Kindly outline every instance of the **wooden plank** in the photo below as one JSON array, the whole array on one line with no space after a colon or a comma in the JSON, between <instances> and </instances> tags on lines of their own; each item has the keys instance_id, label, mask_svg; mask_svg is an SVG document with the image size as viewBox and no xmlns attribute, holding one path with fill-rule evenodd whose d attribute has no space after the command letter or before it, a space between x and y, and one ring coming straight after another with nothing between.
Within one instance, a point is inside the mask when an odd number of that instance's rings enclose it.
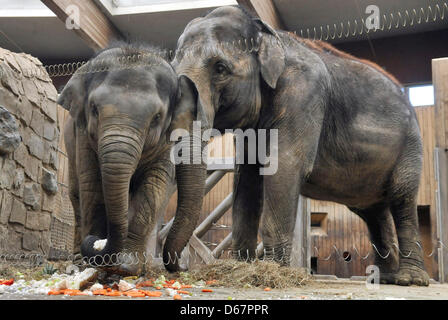
<instances>
[{"instance_id":1,"label":"wooden plank","mask_svg":"<svg viewBox=\"0 0 448 320\"><path fill-rule=\"evenodd\" d=\"M194 258L199 257L205 264L210 264L215 261L215 259L212 254L212 253L208 248L197 236L193 235L190 239L189 242L190 248L194 250L196 254Z\"/></svg>"},{"instance_id":2,"label":"wooden plank","mask_svg":"<svg viewBox=\"0 0 448 320\"><path fill-rule=\"evenodd\" d=\"M432 59L432 69L435 100L436 138L436 147L447 149L448 131L448 110L447 106L448 102L448 58L442 58L438 59Z\"/></svg>"},{"instance_id":3,"label":"wooden plank","mask_svg":"<svg viewBox=\"0 0 448 320\"><path fill-rule=\"evenodd\" d=\"M446 244L448 243L447 220L445 213L447 211L448 197L448 190L446 180L448 174L447 161L448 161L446 152L440 148L436 148L435 153L435 162L438 188L437 191L437 203L436 207L437 213L437 236L442 245L438 253L439 281L442 283L448 281L448 253Z\"/></svg>"},{"instance_id":4,"label":"wooden plank","mask_svg":"<svg viewBox=\"0 0 448 320\"><path fill-rule=\"evenodd\" d=\"M448 280L448 251L446 246L448 245L448 219L446 219L446 214L448 210L448 165L447 163L448 159L447 155L448 125L448 58L432 59L432 69L435 98L435 124L437 159L437 171L436 173L438 185L437 195L438 229L438 239L443 243L444 247L439 257L439 281L444 282Z\"/></svg>"},{"instance_id":5,"label":"wooden plank","mask_svg":"<svg viewBox=\"0 0 448 320\"><path fill-rule=\"evenodd\" d=\"M293 267L307 268L309 270L311 267L310 262L311 258L310 253L310 244L311 246L310 237L311 232L310 213L310 199L306 198L302 196L299 196L297 208L297 213L292 246L291 255L291 259L290 266Z\"/></svg>"},{"instance_id":6,"label":"wooden plank","mask_svg":"<svg viewBox=\"0 0 448 320\"><path fill-rule=\"evenodd\" d=\"M79 9L79 27L73 29L89 46L95 50L98 50L107 47L111 40L116 40L124 38L119 31L111 22L108 18L92 0L74 1L76 0L41 0L47 7L53 11L60 20L64 23L70 18L69 15L71 7Z\"/></svg>"},{"instance_id":7,"label":"wooden plank","mask_svg":"<svg viewBox=\"0 0 448 320\"><path fill-rule=\"evenodd\" d=\"M267 23L275 29L285 29L284 25L278 13L272 0L237 0L238 4L243 7L255 16L259 17L262 20Z\"/></svg>"}]
</instances>

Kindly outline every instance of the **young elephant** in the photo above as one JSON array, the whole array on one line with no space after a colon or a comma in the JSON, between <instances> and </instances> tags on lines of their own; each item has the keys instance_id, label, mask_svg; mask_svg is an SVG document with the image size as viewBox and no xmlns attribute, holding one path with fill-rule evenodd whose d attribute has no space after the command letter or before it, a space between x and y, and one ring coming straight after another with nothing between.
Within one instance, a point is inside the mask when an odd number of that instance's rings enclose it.
<instances>
[{"instance_id":1,"label":"young elephant","mask_svg":"<svg viewBox=\"0 0 448 320\"><path fill-rule=\"evenodd\" d=\"M381 271L381 282L405 285L428 285L430 279L424 269L418 227L416 199L420 179L422 160L422 143L415 113L397 82L378 67L342 53L324 43L307 41L287 32L277 31L258 19L252 18L236 7L221 7L202 17L191 20L178 40L176 56L172 63L178 75L188 77L198 94L196 106L198 113L205 115L205 125L223 131L227 129L273 129L278 131L278 144L269 151L278 151L278 170L272 175L259 175L263 163L238 165L234 184L233 223L232 232L233 248L242 259L255 257L259 225L266 253L280 263L289 264L299 194L318 200L334 201L345 205L364 219L368 226L372 241L380 252L376 261ZM171 253L181 247L175 240L165 244L164 252ZM178 232L191 228L190 220L184 219L186 223L177 225ZM400 254L398 258L394 236L396 230ZM175 271L179 266L172 262L166 267ZM202 183L196 179L191 179L191 185ZM388 252L393 252L384 259Z\"/></svg>"},{"instance_id":2,"label":"young elephant","mask_svg":"<svg viewBox=\"0 0 448 320\"><path fill-rule=\"evenodd\" d=\"M70 196L76 216L75 252L87 257L100 256L117 257L116 252L139 253L139 263L131 262L121 255L117 261L108 261L120 266L114 271L126 274L139 274L142 270L143 255L149 235L159 214L164 209L175 186L175 168L170 159L170 145L166 135L169 130L175 106L192 102L181 96L177 75L169 64L155 50L137 45L118 43L98 53L74 74L60 95L58 103L70 112L70 118L65 128L65 142L69 160ZM98 248L98 239L108 239L103 248Z\"/></svg>"}]
</instances>

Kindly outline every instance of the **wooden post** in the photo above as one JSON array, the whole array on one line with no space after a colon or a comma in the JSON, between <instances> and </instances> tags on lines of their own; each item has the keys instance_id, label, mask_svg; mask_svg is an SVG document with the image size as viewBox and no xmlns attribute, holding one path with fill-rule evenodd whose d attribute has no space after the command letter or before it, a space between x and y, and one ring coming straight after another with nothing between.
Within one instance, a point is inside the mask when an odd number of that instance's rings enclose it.
<instances>
[{"instance_id":1,"label":"wooden post","mask_svg":"<svg viewBox=\"0 0 448 320\"><path fill-rule=\"evenodd\" d=\"M441 244L438 253L439 281L444 282L448 280L448 187L448 158L447 154L448 148L448 58L432 59L432 69L435 100L435 138L436 142L435 159L435 172L437 183L436 209L437 215L437 236L438 240Z\"/></svg>"},{"instance_id":2,"label":"wooden post","mask_svg":"<svg viewBox=\"0 0 448 320\"><path fill-rule=\"evenodd\" d=\"M275 29L284 29L284 25L278 13L272 0L237 0L238 4L243 7L248 11L255 16L257 16L262 20L266 22L270 25Z\"/></svg>"},{"instance_id":3,"label":"wooden post","mask_svg":"<svg viewBox=\"0 0 448 320\"><path fill-rule=\"evenodd\" d=\"M310 249L311 244L310 231L311 227L310 218L310 199L307 198L300 195L297 208L297 213L292 246L290 267L296 267L305 268L310 270L311 266Z\"/></svg>"}]
</instances>

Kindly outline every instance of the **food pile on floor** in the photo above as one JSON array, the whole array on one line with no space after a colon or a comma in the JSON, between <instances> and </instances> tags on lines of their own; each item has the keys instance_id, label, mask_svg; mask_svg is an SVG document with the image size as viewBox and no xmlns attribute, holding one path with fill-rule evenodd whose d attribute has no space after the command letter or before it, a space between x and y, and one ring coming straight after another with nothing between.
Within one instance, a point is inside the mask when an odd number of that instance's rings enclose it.
<instances>
[{"instance_id":1,"label":"food pile on floor","mask_svg":"<svg viewBox=\"0 0 448 320\"><path fill-rule=\"evenodd\" d=\"M166 270L158 268L149 268L144 276L123 277L118 275L108 274L103 270L88 267L81 271L73 265L60 265L57 270L53 265L48 264L38 270L25 273L14 269L7 274L10 278L1 279L5 274L0 273L0 294L10 293L24 295L34 294L52 296L86 296L134 298L170 298L176 300L181 300L185 298L194 298L198 292L213 294L213 287L253 288L258 287L267 291L273 288L282 288L302 286L310 278L302 269L281 267L273 262L258 261L251 263L238 262L233 260L220 260L213 264L200 266L189 271L170 274Z\"/></svg>"}]
</instances>

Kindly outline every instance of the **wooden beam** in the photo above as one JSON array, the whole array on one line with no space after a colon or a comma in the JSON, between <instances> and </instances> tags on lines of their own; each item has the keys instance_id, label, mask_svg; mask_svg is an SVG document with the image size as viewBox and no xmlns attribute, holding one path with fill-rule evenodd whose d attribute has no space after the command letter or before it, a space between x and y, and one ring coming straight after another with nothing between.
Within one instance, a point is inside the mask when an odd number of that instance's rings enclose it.
<instances>
[{"instance_id":1,"label":"wooden beam","mask_svg":"<svg viewBox=\"0 0 448 320\"><path fill-rule=\"evenodd\" d=\"M212 254L212 252L208 248L199 238L194 235L193 234L189 241L190 249L196 251L194 252L192 257L192 253L190 253L190 267L192 263L191 259L194 259L196 264L198 261L196 261L198 257L206 264L210 264L214 262L216 260Z\"/></svg>"},{"instance_id":2,"label":"wooden beam","mask_svg":"<svg viewBox=\"0 0 448 320\"><path fill-rule=\"evenodd\" d=\"M435 174L437 182L436 206L437 214L437 239L443 243L438 250L439 282L448 282L448 252L446 249L448 242L448 220L447 216L448 208L448 120L448 58L432 59L432 70L435 99L435 136L436 140L435 157Z\"/></svg>"},{"instance_id":3,"label":"wooden beam","mask_svg":"<svg viewBox=\"0 0 448 320\"><path fill-rule=\"evenodd\" d=\"M293 267L305 268L310 271L311 267L311 219L311 204L310 199L300 195L297 208L297 213L292 245L290 266Z\"/></svg>"},{"instance_id":4,"label":"wooden beam","mask_svg":"<svg viewBox=\"0 0 448 320\"><path fill-rule=\"evenodd\" d=\"M278 13L272 0L237 0L238 4L254 15L258 17L262 20L267 23L275 29L286 29Z\"/></svg>"},{"instance_id":5,"label":"wooden beam","mask_svg":"<svg viewBox=\"0 0 448 320\"><path fill-rule=\"evenodd\" d=\"M122 39L123 37L116 27L112 24L108 18L92 0L74 1L76 0L41 0L48 8L52 10L61 21L65 24L68 18L70 20L69 14L71 14L71 8L76 8L79 10L73 17L79 17L79 28L72 28L89 46L95 50L98 50L107 47L111 40L115 40Z\"/></svg>"}]
</instances>

